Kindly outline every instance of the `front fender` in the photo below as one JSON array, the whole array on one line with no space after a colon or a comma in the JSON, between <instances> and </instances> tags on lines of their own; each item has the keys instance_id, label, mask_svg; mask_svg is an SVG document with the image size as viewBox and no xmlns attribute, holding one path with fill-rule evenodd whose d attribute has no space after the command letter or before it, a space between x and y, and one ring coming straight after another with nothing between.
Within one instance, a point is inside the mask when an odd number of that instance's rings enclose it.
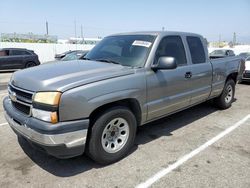
<instances>
[{"instance_id":1,"label":"front fender","mask_svg":"<svg viewBox=\"0 0 250 188\"><path fill-rule=\"evenodd\" d=\"M127 99L135 99L139 102L141 109L142 113L146 113L147 108L143 105L146 104L146 79L144 79L140 76L136 76L130 75L131 76L122 77L89 84L66 91L62 94L60 103L59 108L59 115L60 121L65 121L81 119L88 118L93 111L99 107L103 106L103 105L122 100Z\"/></svg>"}]
</instances>

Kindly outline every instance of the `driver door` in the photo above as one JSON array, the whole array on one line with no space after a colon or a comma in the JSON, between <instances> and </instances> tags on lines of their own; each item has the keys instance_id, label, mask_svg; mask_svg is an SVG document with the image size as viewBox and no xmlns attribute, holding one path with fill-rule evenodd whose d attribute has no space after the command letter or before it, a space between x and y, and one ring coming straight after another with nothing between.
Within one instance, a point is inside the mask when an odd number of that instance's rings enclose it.
<instances>
[{"instance_id":1,"label":"driver door","mask_svg":"<svg viewBox=\"0 0 250 188\"><path fill-rule=\"evenodd\" d=\"M174 57L176 60L178 65L176 69L166 70L159 70L155 71L151 70L147 73L147 92L148 120L150 120L172 113L188 106L190 103L191 98L189 73L191 73L191 69L188 63L186 56L186 51L185 51L182 39L180 36L168 36L162 39L156 52L155 59L156 63L160 57L165 56Z\"/></svg>"}]
</instances>

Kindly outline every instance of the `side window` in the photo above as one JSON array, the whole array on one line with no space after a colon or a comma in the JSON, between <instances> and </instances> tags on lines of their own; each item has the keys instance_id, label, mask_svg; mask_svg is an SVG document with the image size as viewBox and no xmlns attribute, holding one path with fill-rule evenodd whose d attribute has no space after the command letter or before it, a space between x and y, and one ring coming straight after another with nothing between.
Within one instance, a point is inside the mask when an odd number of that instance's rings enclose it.
<instances>
[{"instance_id":1,"label":"side window","mask_svg":"<svg viewBox=\"0 0 250 188\"><path fill-rule=\"evenodd\" d=\"M155 63L157 62L160 57L165 56L173 57L176 59L178 67L179 66L188 64L187 63L185 51L182 40L180 36L168 36L164 38L163 38L159 45L159 46L156 52L155 59Z\"/></svg>"},{"instance_id":2,"label":"side window","mask_svg":"<svg viewBox=\"0 0 250 188\"><path fill-rule=\"evenodd\" d=\"M10 55L13 56L24 55L24 51L18 50L11 50L10 53L11 51Z\"/></svg>"},{"instance_id":3,"label":"side window","mask_svg":"<svg viewBox=\"0 0 250 188\"><path fill-rule=\"evenodd\" d=\"M201 41L199 37L195 37L189 36L187 37L187 41L190 51L193 65L194 64L204 63L206 62L205 51L204 53L204 48Z\"/></svg>"}]
</instances>

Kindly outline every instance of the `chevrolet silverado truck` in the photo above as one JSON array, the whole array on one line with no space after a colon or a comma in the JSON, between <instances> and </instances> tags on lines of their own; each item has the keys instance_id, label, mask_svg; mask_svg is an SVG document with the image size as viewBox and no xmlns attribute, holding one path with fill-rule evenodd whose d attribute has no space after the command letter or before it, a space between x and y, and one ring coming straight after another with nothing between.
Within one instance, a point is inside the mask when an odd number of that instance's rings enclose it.
<instances>
[{"instance_id":1,"label":"chevrolet silverado truck","mask_svg":"<svg viewBox=\"0 0 250 188\"><path fill-rule=\"evenodd\" d=\"M234 99L235 85L242 74L240 57L209 60L206 40L201 36L196 34L180 32L133 32L113 35L105 38L99 43L85 56L84 60L77 60L70 62L50 63L28 69L15 72L11 78L8 87L9 96L4 99L3 103L6 120L17 135L24 138L34 146L58 158L67 158L77 156L86 153L95 161L102 164L109 164L117 161L127 155L134 143L137 127L212 99L218 107L225 109L229 108Z\"/></svg>"}]
</instances>

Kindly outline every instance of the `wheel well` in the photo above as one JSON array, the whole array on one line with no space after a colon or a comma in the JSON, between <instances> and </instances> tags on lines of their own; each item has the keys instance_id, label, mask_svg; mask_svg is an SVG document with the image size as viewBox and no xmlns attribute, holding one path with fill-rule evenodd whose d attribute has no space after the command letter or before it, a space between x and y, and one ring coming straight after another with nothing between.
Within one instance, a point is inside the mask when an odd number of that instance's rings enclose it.
<instances>
[{"instance_id":1,"label":"wheel well","mask_svg":"<svg viewBox=\"0 0 250 188\"><path fill-rule=\"evenodd\" d=\"M237 80L238 73L236 72L234 73L229 74L226 81L230 79L232 79L236 84Z\"/></svg>"},{"instance_id":2,"label":"wheel well","mask_svg":"<svg viewBox=\"0 0 250 188\"><path fill-rule=\"evenodd\" d=\"M109 103L99 107L93 111L90 115L90 125L94 124L93 123L100 114L104 111L115 106L123 106L129 108L135 116L137 121L137 125L140 125L141 121L141 109L139 103L136 99L134 99L130 98L132 99L126 99Z\"/></svg>"},{"instance_id":3,"label":"wheel well","mask_svg":"<svg viewBox=\"0 0 250 188\"><path fill-rule=\"evenodd\" d=\"M92 132L92 126L95 121L100 115L101 114L106 110L115 106L123 106L129 108L135 116L136 117L137 125L137 126L140 125L141 121L141 110L139 102L135 99L133 99L129 98L131 99L126 99L109 103L99 107L92 112L89 117L90 121L89 127L88 130L87 138L86 143L86 152L88 152L88 146L89 140L91 136Z\"/></svg>"},{"instance_id":4,"label":"wheel well","mask_svg":"<svg viewBox=\"0 0 250 188\"><path fill-rule=\"evenodd\" d=\"M35 63L33 64L37 65L35 62L30 60L31 61L27 61L25 64L25 68L29 63Z\"/></svg>"}]
</instances>

